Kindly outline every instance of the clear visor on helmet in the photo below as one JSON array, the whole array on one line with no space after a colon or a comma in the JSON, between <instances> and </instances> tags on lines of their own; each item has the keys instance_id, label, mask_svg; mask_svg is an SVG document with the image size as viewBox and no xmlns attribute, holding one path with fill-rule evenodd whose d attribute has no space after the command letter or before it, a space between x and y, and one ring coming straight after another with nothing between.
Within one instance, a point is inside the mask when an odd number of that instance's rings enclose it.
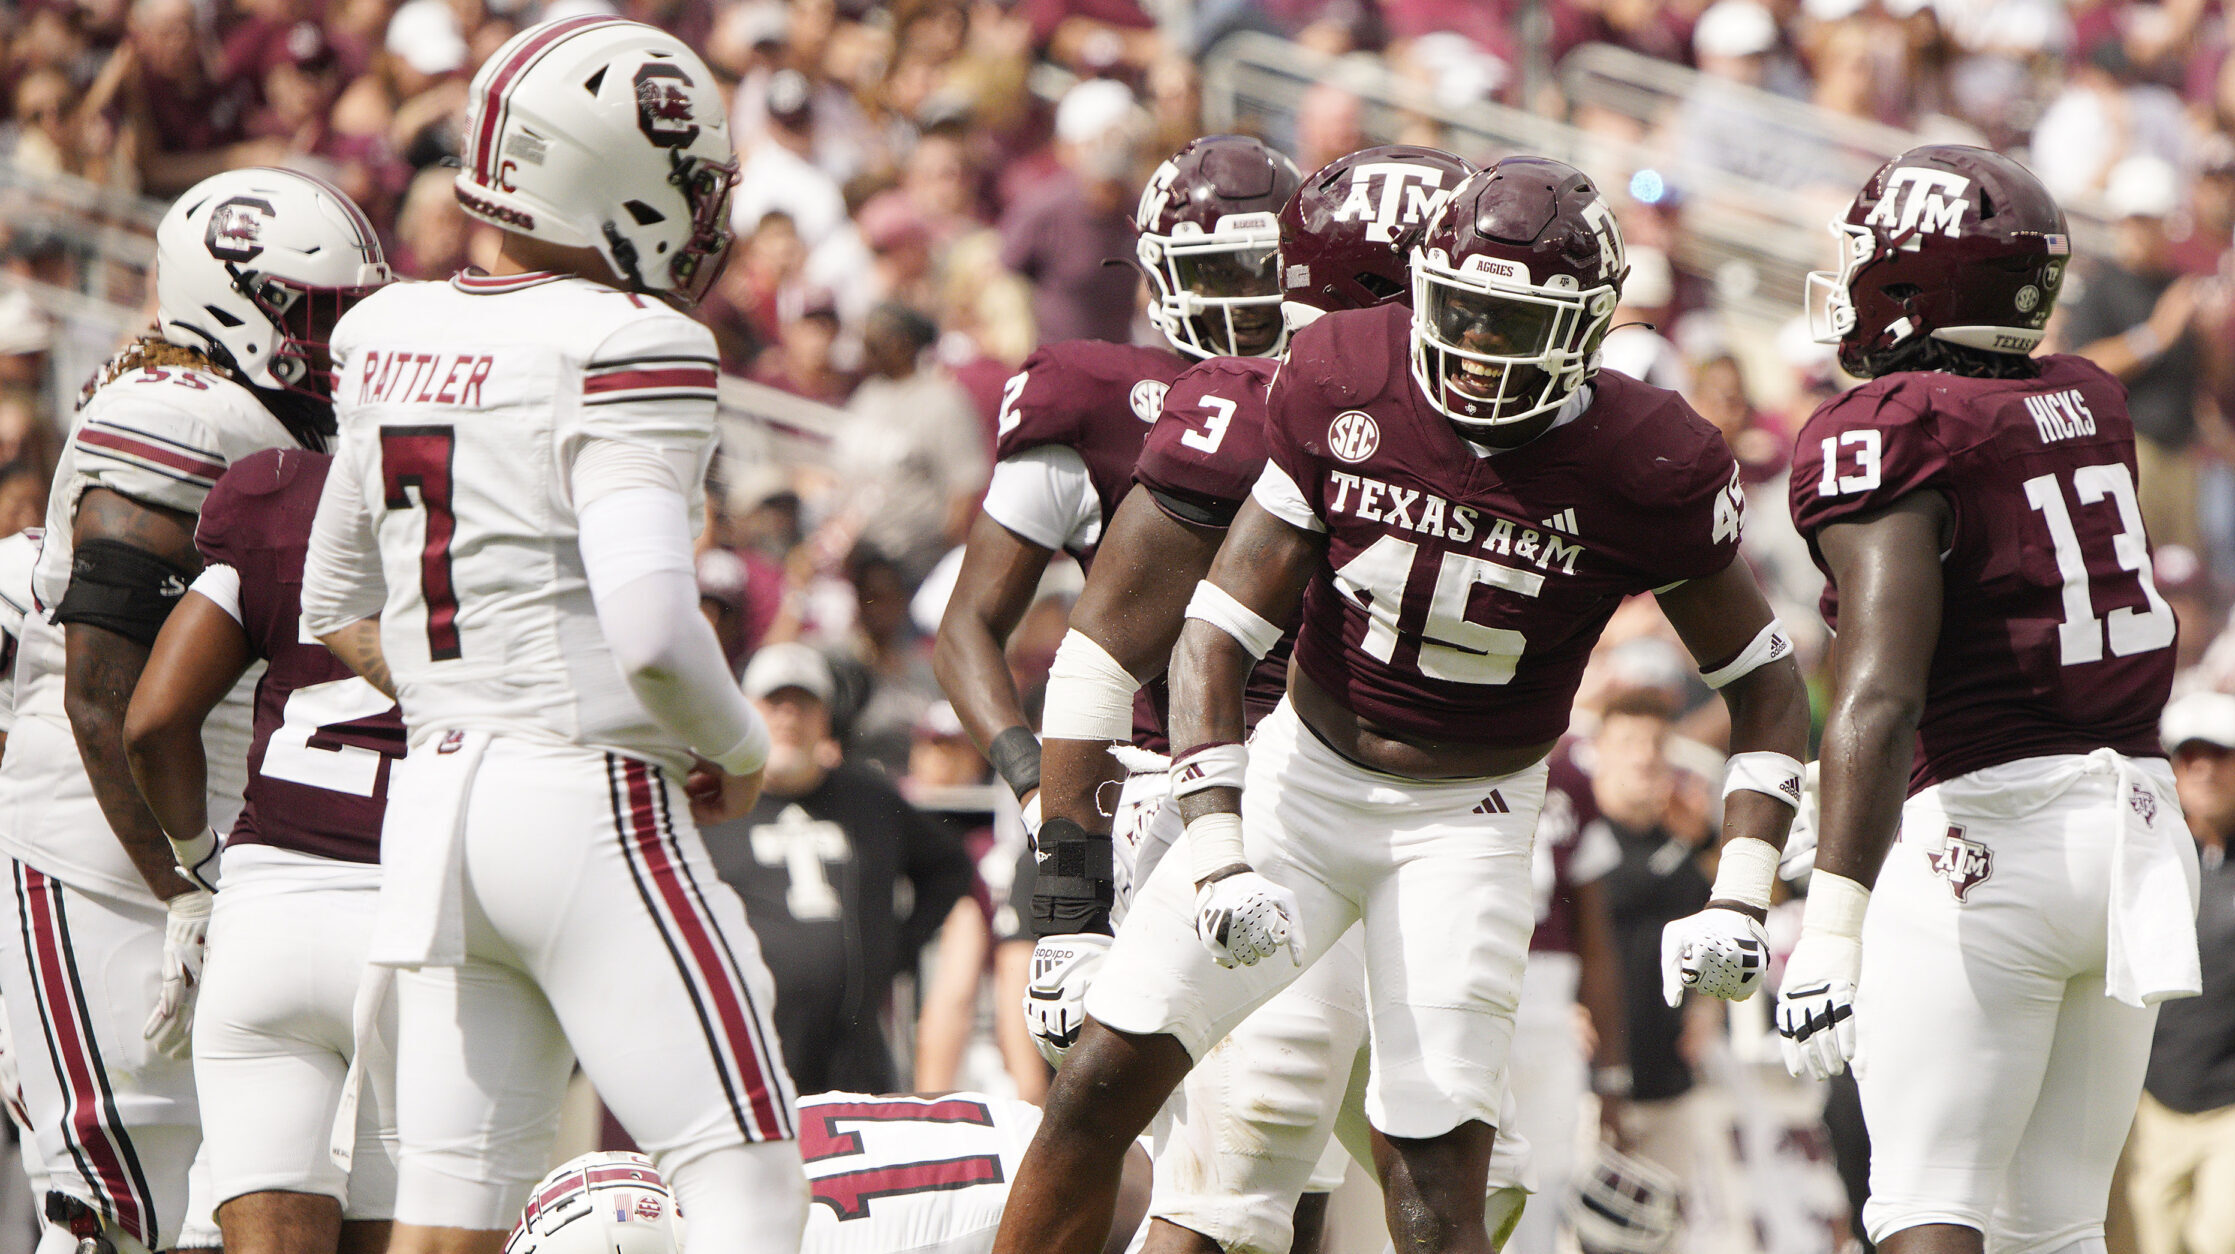
<instances>
[{"instance_id":1,"label":"clear visor on helmet","mask_svg":"<svg viewBox=\"0 0 2235 1254\"><path fill-rule=\"evenodd\" d=\"M719 163L700 158L676 157L669 181L681 191L691 209L692 232L670 263L671 293L682 302L694 306L709 292L726 266L733 237L729 225L729 205L739 168L736 162Z\"/></svg>"},{"instance_id":2,"label":"clear visor on helmet","mask_svg":"<svg viewBox=\"0 0 2235 1254\"><path fill-rule=\"evenodd\" d=\"M1280 351L1285 342L1277 235L1268 232L1220 232L1200 236L1144 237L1144 253L1160 291L1152 318L1178 348L1198 356L1269 355Z\"/></svg>"},{"instance_id":3,"label":"clear visor on helmet","mask_svg":"<svg viewBox=\"0 0 2235 1254\"><path fill-rule=\"evenodd\" d=\"M1876 248L1875 234L1868 228L1836 221L1830 224L1840 248L1839 268L1836 272L1812 271L1806 277L1804 301L1811 337L1819 344L1836 345L1855 328L1856 315L1850 294L1850 285L1857 270L1870 259Z\"/></svg>"},{"instance_id":4,"label":"clear visor on helmet","mask_svg":"<svg viewBox=\"0 0 2235 1254\"><path fill-rule=\"evenodd\" d=\"M1523 421L1557 407L1583 381L1588 364L1580 347L1587 321L1610 314L1614 297L1609 287L1582 294L1531 285L1493 285L1488 278L1416 264L1416 376L1433 403L1449 417L1465 425L1498 426Z\"/></svg>"}]
</instances>

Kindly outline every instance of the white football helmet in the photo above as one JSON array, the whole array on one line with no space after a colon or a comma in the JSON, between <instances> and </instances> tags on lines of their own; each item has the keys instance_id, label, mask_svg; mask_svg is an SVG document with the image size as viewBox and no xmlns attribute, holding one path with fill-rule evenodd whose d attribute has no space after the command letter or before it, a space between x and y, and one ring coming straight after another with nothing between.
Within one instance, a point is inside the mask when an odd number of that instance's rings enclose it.
<instances>
[{"instance_id":1,"label":"white football helmet","mask_svg":"<svg viewBox=\"0 0 2235 1254\"><path fill-rule=\"evenodd\" d=\"M156 282L160 333L170 343L204 352L239 371L253 387L299 391L322 400L331 398L331 369L326 346L334 322L354 303L393 278L372 225L344 192L310 175L275 168L253 167L219 173L193 186L168 209L157 229Z\"/></svg>"},{"instance_id":2,"label":"white football helmet","mask_svg":"<svg viewBox=\"0 0 2235 1254\"><path fill-rule=\"evenodd\" d=\"M1611 1144L1601 1143L1596 1158L1567 1201L1566 1209L1584 1254L1659 1254L1673 1242L1679 1224L1679 1181L1661 1165L1620 1153Z\"/></svg>"},{"instance_id":3,"label":"white football helmet","mask_svg":"<svg viewBox=\"0 0 2235 1254\"><path fill-rule=\"evenodd\" d=\"M612 17L582 16L530 27L511 38L482 66L470 85L465 150L455 192L467 213L508 231L567 247L594 247L628 287L695 304L718 276L730 245L727 202L737 171L722 95L705 63L680 40L652 26Z\"/></svg>"},{"instance_id":4,"label":"white football helmet","mask_svg":"<svg viewBox=\"0 0 2235 1254\"><path fill-rule=\"evenodd\" d=\"M504 1247L504 1254L676 1254L681 1244L675 1201L659 1172L647 1157L633 1152L604 1151L582 1155L558 1167L535 1186L525 1209Z\"/></svg>"}]
</instances>

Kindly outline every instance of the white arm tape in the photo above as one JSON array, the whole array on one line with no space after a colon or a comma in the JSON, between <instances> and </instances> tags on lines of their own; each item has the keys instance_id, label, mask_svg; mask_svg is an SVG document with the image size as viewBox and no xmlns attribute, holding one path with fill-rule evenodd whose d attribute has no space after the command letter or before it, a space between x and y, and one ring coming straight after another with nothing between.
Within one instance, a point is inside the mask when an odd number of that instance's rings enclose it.
<instances>
[{"instance_id":1,"label":"white arm tape","mask_svg":"<svg viewBox=\"0 0 2235 1254\"><path fill-rule=\"evenodd\" d=\"M1198 883L1217 871L1239 863L1245 863L1241 815L1219 812L1200 816L1186 825L1185 834L1190 842L1193 877Z\"/></svg>"},{"instance_id":2,"label":"white arm tape","mask_svg":"<svg viewBox=\"0 0 2235 1254\"><path fill-rule=\"evenodd\" d=\"M1066 632L1053 661L1045 689L1042 740L1061 739L1107 742L1131 742L1133 702L1139 682L1094 640L1075 629Z\"/></svg>"},{"instance_id":3,"label":"white arm tape","mask_svg":"<svg viewBox=\"0 0 2235 1254\"><path fill-rule=\"evenodd\" d=\"M1246 775L1247 753L1245 746L1235 743L1218 743L1203 746L1174 756L1171 773L1171 795L1176 799L1214 788L1242 789Z\"/></svg>"},{"instance_id":4,"label":"white arm tape","mask_svg":"<svg viewBox=\"0 0 2235 1254\"><path fill-rule=\"evenodd\" d=\"M1718 870L1711 894L1712 899L1735 901L1765 911L1769 908L1772 886L1780 857L1778 850L1767 842L1753 837L1739 837L1726 842L1720 852Z\"/></svg>"},{"instance_id":5,"label":"white arm tape","mask_svg":"<svg viewBox=\"0 0 2235 1254\"><path fill-rule=\"evenodd\" d=\"M1703 681L1711 688L1719 689L1772 661L1791 655L1794 647L1783 631L1781 622L1774 617L1735 659L1715 670L1702 672Z\"/></svg>"},{"instance_id":6,"label":"white arm tape","mask_svg":"<svg viewBox=\"0 0 2235 1254\"><path fill-rule=\"evenodd\" d=\"M1811 878L1803 915L1803 933L1822 933L1849 939L1859 939L1871 892L1857 881L1818 869Z\"/></svg>"},{"instance_id":7,"label":"white arm tape","mask_svg":"<svg viewBox=\"0 0 2235 1254\"><path fill-rule=\"evenodd\" d=\"M1788 755L1771 751L1751 751L1732 755L1727 762L1722 794L1726 798L1737 791L1753 791L1764 794L1797 809L1800 805L1804 767L1798 760Z\"/></svg>"},{"instance_id":8,"label":"white arm tape","mask_svg":"<svg viewBox=\"0 0 2235 1254\"><path fill-rule=\"evenodd\" d=\"M1281 629L1205 578L1199 581L1186 610L1186 617L1203 621L1224 631L1241 644L1254 660L1262 660L1278 643L1282 634Z\"/></svg>"}]
</instances>

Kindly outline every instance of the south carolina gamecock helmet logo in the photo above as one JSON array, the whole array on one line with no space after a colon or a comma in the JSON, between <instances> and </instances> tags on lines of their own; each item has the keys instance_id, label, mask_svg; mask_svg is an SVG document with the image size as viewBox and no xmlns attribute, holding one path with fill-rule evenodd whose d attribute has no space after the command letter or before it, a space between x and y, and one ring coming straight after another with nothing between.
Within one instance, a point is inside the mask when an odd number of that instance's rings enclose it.
<instances>
[{"instance_id":1,"label":"south carolina gamecock helmet logo","mask_svg":"<svg viewBox=\"0 0 2235 1254\"><path fill-rule=\"evenodd\" d=\"M233 198L217 206L210 215L205 240L209 253L222 260L237 263L249 262L264 251L261 235L264 220L274 216L275 210L269 201L255 197L242 196Z\"/></svg>"},{"instance_id":2,"label":"south carolina gamecock helmet logo","mask_svg":"<svg viewBox=\"0 0 2235 1254\"><path fill-rule=\"evenodd\" d=\"M640 67L634 78L640 128L654 145L665 148L681 148L690 146L700 133L693 118L691 99L684 89L695 85L681 67L672 64L653 62Z\"/></svg>"}]
</instances>

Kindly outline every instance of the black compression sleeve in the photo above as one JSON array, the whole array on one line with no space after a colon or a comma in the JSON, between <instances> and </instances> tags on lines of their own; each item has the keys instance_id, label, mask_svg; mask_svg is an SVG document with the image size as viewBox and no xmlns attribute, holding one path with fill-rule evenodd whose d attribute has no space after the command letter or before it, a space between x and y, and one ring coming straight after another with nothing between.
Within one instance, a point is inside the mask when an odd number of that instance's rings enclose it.
<instances>
[{"instance_id":1,"label":"black compression sleeve","mask_svg":"<svg viewBox=\"0 0 2235 1254\"><path fill-rule=\"evenodd\" d=\"M144 646L152 646L166 618L190 585L194 574L161 557L121 541L94 538L77 547L74 554L70 582L53 618L60 624L80 623L104 628Z\"/></svg>"}]
</instances>

